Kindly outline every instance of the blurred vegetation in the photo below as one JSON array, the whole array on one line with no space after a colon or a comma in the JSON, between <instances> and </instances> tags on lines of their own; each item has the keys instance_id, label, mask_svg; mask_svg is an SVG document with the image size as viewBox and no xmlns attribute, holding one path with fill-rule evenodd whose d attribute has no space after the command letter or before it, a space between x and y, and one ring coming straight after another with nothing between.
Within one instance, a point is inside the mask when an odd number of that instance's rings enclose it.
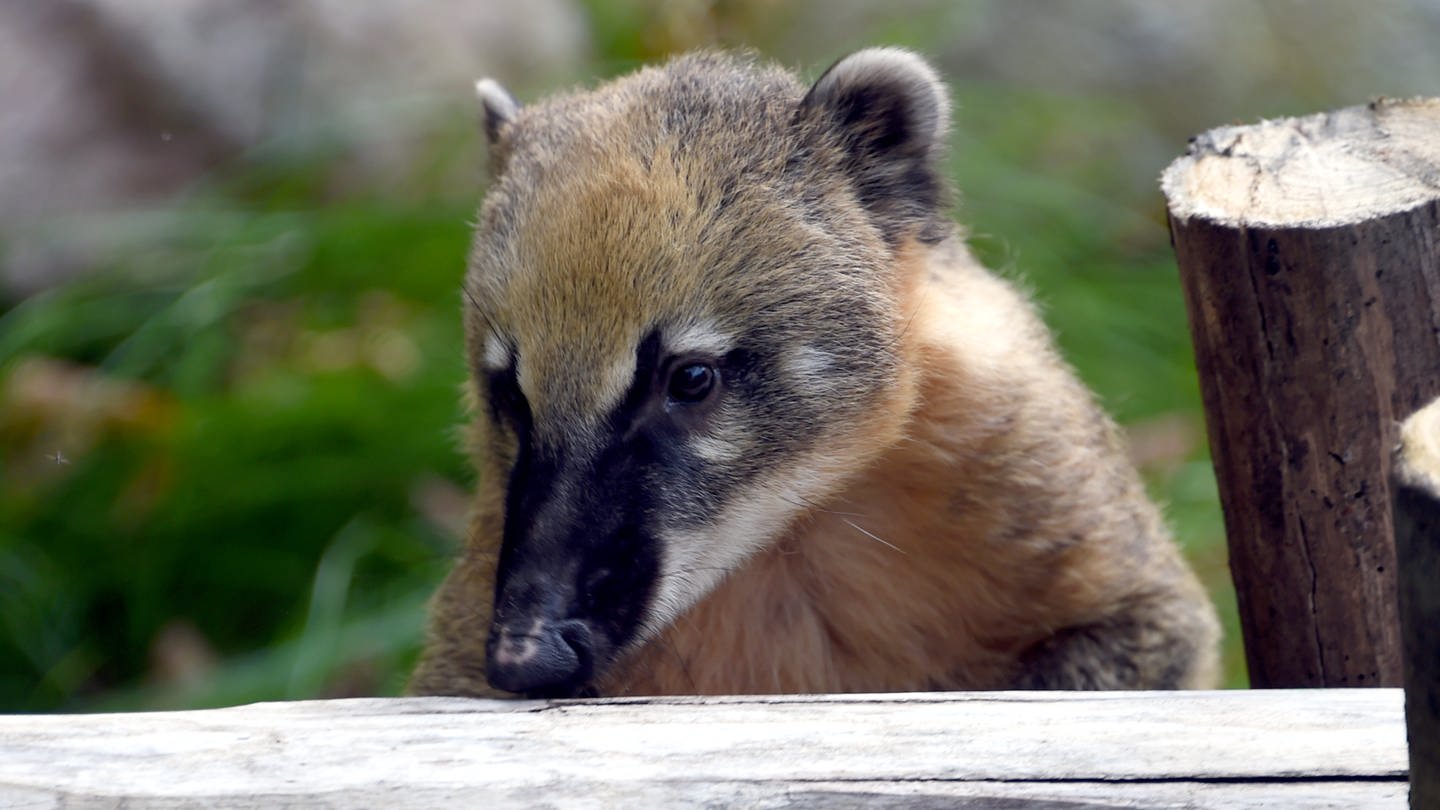
<instances>
[{"instance_id":1,"label":"blurred vegetation","mask_svg":"<svg viewBox=\"0 0 1440 810\"><path fill-rule=\"evenodd\" d=\"M424 205L398 208L378 200L323 204L303 188L263 199L219 190L175 213L171 232L99 275L20 302L0 318L3 469L0 473L0 704L9 709L208 704L320 694L355 666L374 671L354 689L394 691L417 641L425 590L433 587L448 553L466 474L452 437L461 364L455 278L466 247L465 209Z\"/></svg>"},{"instance_id":2,"label":"blurred vegetation","mask_svg":"<svg viewBox=\"0 0 1440 810\"><path fill-rule=\"evenodd\" d=\"M239 158L167 208L57 223L58 229L122 233L125 247L92 276L26 299L0 305L0 711L198 707L267 699L397 693L419 648L425 602L455 549L470 477L456 438L458 386L464 375L458 297L471 217L482 183L483 147L464 114L437 124L432 153L403 181L359 188L344 176L346 157L318 144L276 145ZM958 109L952 173L964 194L958 213L983 261L1034 289L1066 355L1130 432L1138 461L1227 619L1227 682L1246 682L1184 311L1154 176L1199 125L1160 118L1146 98L1021 86L978 75L951 77ZM789 4L755 1L662 4L588 1L596 78L700 44L746 44L812 70L852 45L889 41L935 52L958 20L951 14L871 15L849 42L805 43ZM522 98L547 91L519 86Z\"/></svg>"}]
</instances>

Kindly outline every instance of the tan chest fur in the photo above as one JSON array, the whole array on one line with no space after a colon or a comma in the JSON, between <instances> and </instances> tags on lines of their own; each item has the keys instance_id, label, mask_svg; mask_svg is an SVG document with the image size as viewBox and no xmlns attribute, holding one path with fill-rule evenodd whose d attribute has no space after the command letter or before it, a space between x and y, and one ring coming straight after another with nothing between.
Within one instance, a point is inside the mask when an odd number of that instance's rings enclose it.
<instances>
[{"instance_id":1,"label":"tan chest fur","mask_svg":"<svg viewBox=\"0 0 1440 810\"><path fill-rule=\"evenodd\" d=\"M1165 535L1162 521L1120 453L1113 427L1059 361L1027 303L1010 285L977 268L963 249L950 243L919 262L932 265L909 293L907 350L920 372L906 435L836 496L812 509L779 542L762 552L623 665L608 682L605 691L621 694L852 692L891 690L1002 688L1014 680L1019 654L1056 629L1102 615L1143 568L1170 581L1190 576L1170 543L1145 542ZM1116 548L1115 536L1134 538L1127 549Z\"/></svg>"}]
</instances>

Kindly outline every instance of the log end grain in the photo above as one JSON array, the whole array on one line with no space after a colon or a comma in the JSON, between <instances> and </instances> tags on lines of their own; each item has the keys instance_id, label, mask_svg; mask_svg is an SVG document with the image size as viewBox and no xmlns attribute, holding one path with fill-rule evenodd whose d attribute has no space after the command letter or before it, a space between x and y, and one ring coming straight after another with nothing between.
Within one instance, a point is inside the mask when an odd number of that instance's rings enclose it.
<instances>
[{"instance_id":1,"label":"log end grain","mask_svg":"<svg viewBox=\"0 0 1440 810\"><path fill-rule=\"evenodd\" d=\"M1390 484L1398 421L1440 394L1440 213L1440 100L1387 101L1301 118L1213 130L1193 139L1189 153L1170 166L1162 180L1169 204L1171 233L1187 303L1253 685L1274 687L1399 685L1402 677Z\"/></svg>"},{"instance_id":2,"label":"log end grain","mask_svg":"<svg viewBox=\"0 0 1440 810\"><path fill-rule=\"evenodd\" d=\"M1410 209L1440 199L1440 98L1401 100L1381 99L1366 105L1303 117L1267 121L1256 125L1219 127L1193 138L1186 153L1166 168L1161 181L1173 217L1184 221L1196 217L1235 227L1330 227L1364 221Z\"/></svg>"}]
</instances>

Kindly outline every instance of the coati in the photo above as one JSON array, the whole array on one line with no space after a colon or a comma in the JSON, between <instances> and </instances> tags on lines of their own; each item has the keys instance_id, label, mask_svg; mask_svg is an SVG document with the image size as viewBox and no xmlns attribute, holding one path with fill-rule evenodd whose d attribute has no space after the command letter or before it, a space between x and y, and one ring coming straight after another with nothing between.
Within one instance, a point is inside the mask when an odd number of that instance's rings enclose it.
<instances>
[{"instance_id":1,"label":"coati","mask_svg":"<svg viewBox=\"0 0 1440 810\"><path fill-rule=\"evenodd\" d=\"M558 696L996 689L1123 689L1206 687L1216 683L1218 626L1214 611L1145 492L1113 424L1063 361L1025 295L975 262L949 217L942 159L949 120L948 92L927 62L905 50L875 47L840 60L808 88L786 71L720 52L682 56L599 87L523 107L492 80L478 83L494 178L480 211L463 298L479 482L467 544L433 602L428 641L410 687L417 694Z\"/></svg>"}]
</instances>

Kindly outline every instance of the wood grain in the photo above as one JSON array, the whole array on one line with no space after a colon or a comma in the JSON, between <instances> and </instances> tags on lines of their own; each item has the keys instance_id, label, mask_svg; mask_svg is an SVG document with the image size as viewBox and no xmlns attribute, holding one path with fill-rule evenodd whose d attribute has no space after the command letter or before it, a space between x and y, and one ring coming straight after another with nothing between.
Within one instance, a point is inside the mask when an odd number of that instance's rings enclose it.
<instances>
[{"instance_id":1,"label":"wood grain","mask_svg":"<svg viewBox=\"0 0 1440 810\"><path fill-rule=\"evenodd\" d=\"M437 698L377 699L257 705L207 711L124 715L0 717L0 807L134 808L190 806L237 808L286 806L487 807L630 807L639 806L1100 808L1105 807L1404 807L1406 755L1400 690L1147 693L959 693L928 695L511 702Z\"/></svg>"},{"instance_id":2,"label":"wood grain","mask_svg":"<svg viewBox=\"0 0 1440 810\"><path fill-rule=\"evenodd\" d=\"M1397 422L1440 392L1440 99L1378 103L1310 117L1214 130L1193 140L1189 153L1168 168L1162 182L1170 207L1171 231L1186 297L1253 685L1265 687L1400 685L1401 673L1389 476Z\"/></svg>"}]
</instances>

